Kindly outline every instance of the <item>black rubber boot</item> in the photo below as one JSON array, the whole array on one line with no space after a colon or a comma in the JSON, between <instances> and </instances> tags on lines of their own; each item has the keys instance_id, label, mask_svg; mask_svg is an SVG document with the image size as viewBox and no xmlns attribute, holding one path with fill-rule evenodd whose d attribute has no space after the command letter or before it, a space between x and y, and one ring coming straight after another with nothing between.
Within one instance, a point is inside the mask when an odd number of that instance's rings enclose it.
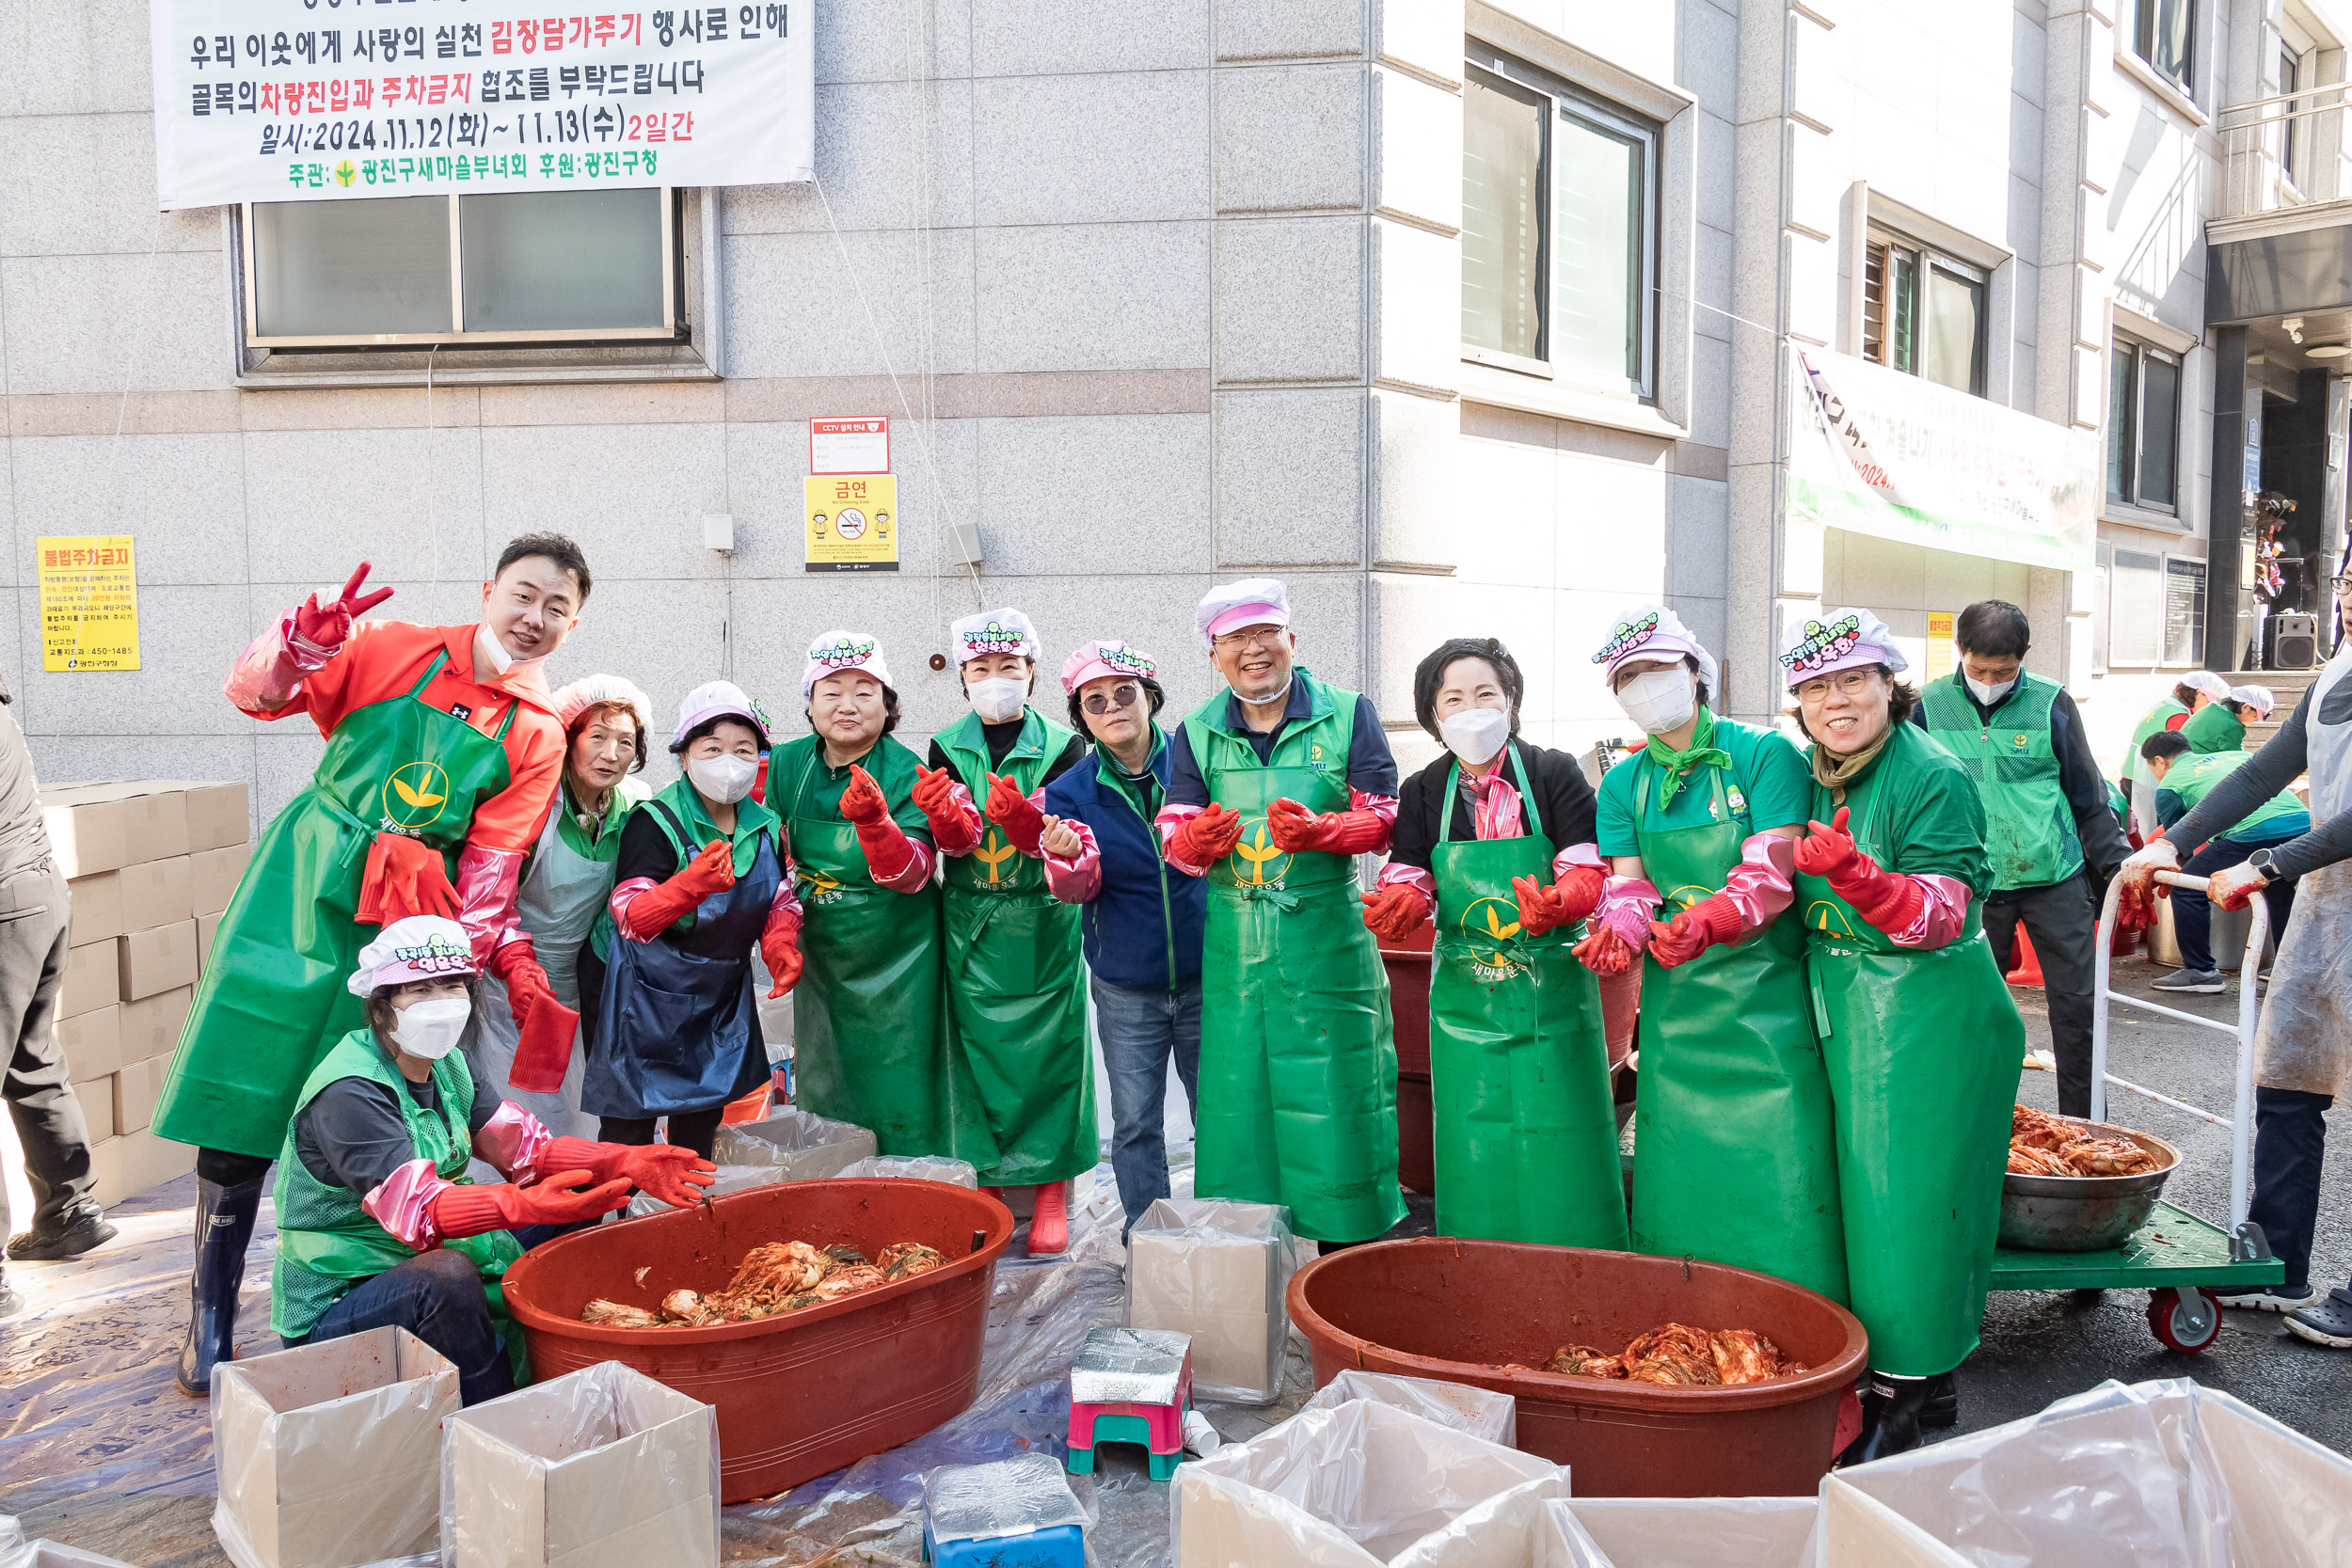
<instances>
[{"instance_id":1,"label":"black rubber boot","mask_svg":"<svg viewBox=\"0 0 2352 1568\"><path fill-rule=\"evenodd\" d=\"M1837 1467L1864 1464L1912 1449L1920 1444L1921 1411L1932 1384L1932 1379L1899 1377L1873 1370L1862 1395L1863 1425L1861 1433L1835 1461Z\"/></svg>"},{"instance_id":2,"label":"black rubber boot","mask_svg":"<svg viewBox=\"0 0 2352 1568\"><path fill-rule=\"evenodd\" d=\"M266 1176L228 1188L199 1177L195 1227L195 1264L192 1278L192 1311L188 1334L176 1372L181 1391L192 1397L207 1396L213 1369L217 1360L233 1358L236 1313L247 1245L254 1228Z\"/></svg>"},{"instance_id":3,"label":"black rubber boot","mask_svg":"<svg viewBox=\"0 0 2352 1568\"><path fill-rule=\"evenodd\" d=\"M1959 1418L1959 1402L1955 1372L1946 1372L1928 1379L1929 1388L1919 1413L1918 1423L1924 1429L1947 1429L1956 1425Z\"/></svg>"}]
</instances>

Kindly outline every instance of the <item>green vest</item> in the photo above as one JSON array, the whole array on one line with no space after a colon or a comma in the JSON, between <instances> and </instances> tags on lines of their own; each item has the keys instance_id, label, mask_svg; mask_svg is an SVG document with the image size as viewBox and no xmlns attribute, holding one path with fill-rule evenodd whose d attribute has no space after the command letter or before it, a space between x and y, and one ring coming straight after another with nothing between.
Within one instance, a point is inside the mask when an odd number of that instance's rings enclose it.
<instances>
[{"instance_id":1,"label":"green vest","mask_svg":"<svg viewBox=\"0 0 2352 1568\"><path fill-rule=\"evenodd\" d=\"M279 1243L273 1272L272 1328L285 1339L308 1336L331 1305L353 1288L417 1255L364 1210L358 1193L313 1178L298 1156L291 1123L278 1160L274 1197ZM420 1105L367 1026L344 1035L327 1053L299 1091L295 1119L317 1095L337 1081L357 1077L390 1089L419 1157L428 1159L444 1180L463 1182L471 1153L469 1114L476 1090L464 1051L452 1051L433 1064L431 1079L439 1096L437 1112ZM511 1231L500 1229L442 1243L473 1259L490 1290L493 1308L503 1308L494 1282L522 1252Z\"/></svg>"},{"instance_id":2,"label":"green vest","mask_svg":"<svg viewBox=\"0 0 2352 1568\"><path fill-rule=\"evenodd\" d=\"M2205 754L2188 753L2175 758L2159 787L2177 796L2185 809L2193 810L2209 791L2251 758L2251 753L2234 750ZM2281 791L2217 837L2244 837L2249 830L2291 814L2307 815L2307 807L2290 791Z\"/></svg>"},{"instance_id":3,"label":"green vest","mask_svg":"<svg viewBox=\"0 0 2352 1568\"><path fill-rule=\"evenodd\" d=\"M2061 883L2081 869L2084 858L2073 813L2060 784L2060 766L2052 741L2051 712L2061 685L2043 677L2021 673L2016 688L1983 720L1957 676L1930 682L1921 695L1927 729L1962 765L1978 788L1987 817L1987 853L1994 893Z\"/></svg>"},{"instance_id":4,"label":"green vest","mask_svg":"<svg viewBox=\"0 0 2352 1568\"><path fill-rule=\"evenodd\" d=\"M2214 754L2241 750L2247 733L2245 723L2222 702L2214 702L2197 711L2179 731L2196 753Z\"/></svg>"},{"instance_id":5,"label":"green vest","mask_svg":"<svg viewBox=\"0 0 2352 1568\"><path fill-rule=\"evenodd\" d=\"M2137 778L2144 760L2140 753L2141 745L2152 736L2166 728L2172 717L2187 714L2190 710L2174 697L2168 695L2144 717L2133 732L2121 776L2127 781Z\"/></svg>"}]
</instances>

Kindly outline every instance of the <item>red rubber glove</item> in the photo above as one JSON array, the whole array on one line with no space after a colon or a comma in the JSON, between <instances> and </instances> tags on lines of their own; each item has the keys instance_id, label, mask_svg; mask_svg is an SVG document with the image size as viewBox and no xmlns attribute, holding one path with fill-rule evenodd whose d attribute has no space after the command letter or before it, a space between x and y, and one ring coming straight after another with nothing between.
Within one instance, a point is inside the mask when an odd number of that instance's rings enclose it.
<instances>
[{"instance_id":1,"label":"red rubber glove","mask_svg":"<svg viewBox=\"0 0 2352 1568\"><path fill-rule=\"evenodd\" d=\"M628 1203L631 1181L620 1178L591 1187L592 1173L584 1169L564 1169L530 1187L460 1183L439 1189L430 1206L435 1228L444 1239L463 1239L499 1229L546 1224L568 1224L597 1217Z\"/></svg>"},{"instance_id":2,"label":"red rubber glove","mask_svg":"<svg viewBox=\"0 0 2352 1568\"><path fill-rule=\"evenodd\" d=\"M1238 814L1214 803L1182 824L1169 837L1167 847L1170 856L1193 866L1206 867L1229 855L1241 837L1242 820Z\"/></svg>"},{"instance_id":3,"label":"red rubber glove","mask_svg":"<svg viewBox=\"0 0 2352 1568\"><path fill-rule=\"evenodd\" d=\"M631 930L646 933L647 941L693 910L710 894L733 886L732 847L724 839L715 839L683 868L661 883L638 895L627 907L627 922Z\"/></svg>"},{"instance_id":4,"label":"red rubber glove","mask_svg":"<svg viewBox=\"0 0 2352 1568\"><path fill-rule=\"evenodd\" d=\"M1554 928L1584 920L1598 907L1607 874L1598 866L1573 865L1549 885L1531 875L1513 879L1521 928L1530 937L1539 936Z\"/></svg>"},{"instance_id":5,"label":"red rubber glove","mask_svg":"<svg viewBox=\"0 0 2352 1568\"><path fill-rule=\"evenodd\" d=\"M322 607L314 592L292 612L294 636L331 654L347 640L358 617L392 596L395 590L385 588L367 594L360 593L372 564L363 561L349 578L340 596Z\"/></svg>"},{"instance_id":6,"label":"red rubber glove","mask_svg":"<svg viewBox=\"0 0 2352 1568\"><path fill-rule=\"evenodd\" d=\"M631 1146L567 1137L553 1139L537 1162L544 1167L585 1170L587 1180L604 1182L621 1180L676 1208L701 1201L702 1189L715 1181L715 1166L684 1146L664 1144Z\"/></svg>"},{"instance_id":7,"label":"red rubber glove","mask_svg":"<svg viewBox=\"0 0 2352 1568\"><path fill-rule=\"evenodd\" d=\"M2242 863L2215 872L2209 879L2208 895L2217 908L2233 911L2247 908L2254 895L2270 885L2260 874Z\"/></svg>"},{"instance_id":8,"label":"red rubber glove","mask_svg":"<svg viewBox=\"0 0 2352 1568\"><path fill-rule=\"evenodd\" d=\"M1580 942L1571 949L1573 956L1596 975L1607 977L1624 974L1633 961L1634 950L1613 928L1603 926Z\"/></svg>"},{"instance_id":9,"label":"red rubber glove","mask_svg":"<svg viewBox=\"0 0 2352 1568\"><path fill-rule=\"evenodd\" d=\"M990 773L986 812L989 818L1002 828L1014 847L1025 855L1034 858L1040 856L1044 821L1042 813L1012 779Z\"/></svg>"},{"instance_id":10,"label":"red rubber glove","mask_svg":"<svg viewBox=\"0 0 2352 1568\"><path fill-rule=\"evenodd\" d=\"M510 1011L518 1028L526 1024L533 1003L540 999L554 1000L547 974L535 957L533 942L528 936L502 944L494 950L485 966L488 972L505 984L509 996Z\"/></svg>"},{"instance_id":11,"label":"red rubber glove","mask_svg":"<svg viewBox=\"0 0 2352 1568\"><path fill-rule=\"evenodd\" d=\"M956 777L948 768L932 768L917 764L917 780L912 790L912 798L930 825L934 841L950 848L977 842L978 831L954 795Z\"/></svg>"},{"instance_id":12,"label":"red rubber glove","mask_svg":"<svg viewBox=\"0 0 2352 1568\"><path fill-rule=\"evenodd\" d=\"M803 970L803 956L798 946L800 922L782 912L772 915L761 938L761 950L773 982L768 999L783 997L797 983Z\"/></svg>"},{"instance_id":13,"label":"red rubber glove","mask_svg":"<svg viewBox=\"0 0 2352 1568\"><path fill-rule=\"evenodd\" d=\"M1421 927L1428 916L1425 901L1416 890L1403 883L1394 883L1362 895L1360 900L1365 907L1363 922L1367 928L1386 942L1401 942Z\"/></svg>"},{"instance_id":14,"label":"red rubber glove","mask_svg":"<svg viewBox=\"0 0 2352 1568\"><path fill-rule=\"evenodd\" d=\"M1820 876L1867 921L1881 932L1899 933L1915 925L1925 908L1925 894L1909 878L1883 870L1854 841L1847 828L1851 809L1840 806L1832 823L1809 822L1809 836L1796 844L1796 867L1801 874Z\"/></svg>"},{"instance_id":15,"label":"red rubber glove","mask_svg":"<svg viewBox=\"0 0 2352 1568\"><path fill-rule=\"evenodd\" d=\"M1268 836L1277 847L1286 852L1315 851L1347 854L1375 851L1385 844L1388 828L1372 811L1354 811L1317 814L1289 798L1279 798L1269 804L1267 812Z\"/></svg>"},{"instance_id":16,"label":"red rubber glove","mask_svg":"<svg viewBox=\"0 0 2352 1568\"><path fill-rule=\"evenodd\" d=\"M561 1092L577 1037L580 1014L561 1003L549 990L537 997L522 1022L508 1079L513 1087L525 1092L550 1094Z\"/></svg>"},{"instance_id":17,"label":"red rubber glove","mask_svg":"<svg viewBox=\"0 0 2352 1568\"><path fill-rule=\"evenodd\" d=\"M839 808L845 819L859 827L875 827L888 819L888 808L886 799L877 784L862 766L853 764L850 769L850 780L840 798Z\"/></svg>"},{"instance_id":18,"label":"red rubber glove","mask_svg":"<svg viewBox=\"0 0 2352 1568\"><path fill-rule=\"evenodd\" d=\"M1745 928L1744 917L1729 897L1721 892L1677 914L1671 923L1652 921L1649 951L1662 968L1673 968L1696 957L1708 947L1736 940Z\"/></svg>"},{"instance_id":19,"label":"red rubber glove","mask_svg":"<svg viewBox=\"0 0 2352 1568\"><path fill-rule=\"evenodd\" d=\"M462 907L439 851L418 839L388 832L373 835L363 870L360 896L354 919L358 922L387 926L410 915L431 914L455 920Z\"/></svg>"}]
</instances>

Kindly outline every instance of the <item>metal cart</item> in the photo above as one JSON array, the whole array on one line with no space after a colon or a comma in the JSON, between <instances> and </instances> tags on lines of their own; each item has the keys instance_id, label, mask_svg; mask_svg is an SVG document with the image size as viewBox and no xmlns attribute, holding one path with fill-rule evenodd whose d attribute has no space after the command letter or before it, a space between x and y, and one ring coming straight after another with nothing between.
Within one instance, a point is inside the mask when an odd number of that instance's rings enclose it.
<instances>
[{"instance_id":1,"label":"metal cart","mask_svg":"<svg viewBox=\"0 0 2352 1568\"><path fill-rule=\"evenodd\" d=\"M2176 1351L2192 1354L2207 1349L2219 1335L2221 1296L2283 1281L2283 1264L2274 1258L2259 1226L2249 1219L2255 1028L2259 1013L2257 973L2268 932L2266 902L2252 899L2250 931L2241 968L2238 1018L2234 1025L2200 1017L2110 990L2112 940L2121 885L2111 883L2100 913L2097 933L2090 1120L2106 1121L2106 1085L2113 1085L2212 1124L2232 1128L2230 1221L2225 1228L2161 1199L2146 1223L2119 1248L2100 1252L2057 1253L1997 1248L1991 1276L1993 1290L2146 1289L2153 1292L2147 1317L2155 1338ZM2233 1109L2226 1117L2106 1072L2111 1003L2231 1035L2236 1041ZM2207 879L2159 870L2157 881L2203 892Z\"/></svg>"}]
</instances>

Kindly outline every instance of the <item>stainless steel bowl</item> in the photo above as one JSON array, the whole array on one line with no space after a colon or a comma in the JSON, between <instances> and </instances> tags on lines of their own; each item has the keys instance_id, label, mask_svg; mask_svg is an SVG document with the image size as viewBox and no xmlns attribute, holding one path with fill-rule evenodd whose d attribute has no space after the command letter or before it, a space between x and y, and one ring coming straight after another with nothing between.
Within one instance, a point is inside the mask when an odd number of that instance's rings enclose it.
<instances>
[{"instance_id":1,"label":"stainless steel bowl","mask_svg":"<svg viewBox=\"0 0 2352 1568\"><path fill-rule=\"evenodd\" d=\"M2177 1148L2152 1133L2073 1117L2058 1117L2095 1134L2135 1143L2157 1158L2160 1168L2145 1174L2111 1177L2058 1177L2005 1173L1998 1239L2001 1245L2043 1252L2088 1252L2114 1249L2147 1221L2181 1155Z\"/></svg>"}]
</instances>

